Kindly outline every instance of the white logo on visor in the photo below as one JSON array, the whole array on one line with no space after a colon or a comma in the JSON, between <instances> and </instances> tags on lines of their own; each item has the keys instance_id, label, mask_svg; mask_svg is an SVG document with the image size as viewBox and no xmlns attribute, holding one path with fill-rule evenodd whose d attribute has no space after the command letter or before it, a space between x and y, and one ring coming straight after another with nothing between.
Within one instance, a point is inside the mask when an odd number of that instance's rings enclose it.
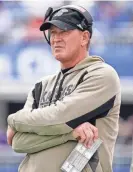
<instances>
[{"instance_id":1,"label":"white logo on visor","mask_svg":"<svg viewBox=\"0 0 133 172\"><path fill-rule=\"evenodd\" d=\"M68 10L66 9L62 9L58 11L54 16L60 16L64 13L68 12Z\"/></svg>"},{"instance_id":2,"label":"white logo on visor","mask_svg":"<svg viewBox=\"0 0 133 172\"><path fill-rule=\"evenodd\" d=\"M77 24L77 26L83 30L83 26L82 28L81 24Z\"/></svg>"}]
</instances>

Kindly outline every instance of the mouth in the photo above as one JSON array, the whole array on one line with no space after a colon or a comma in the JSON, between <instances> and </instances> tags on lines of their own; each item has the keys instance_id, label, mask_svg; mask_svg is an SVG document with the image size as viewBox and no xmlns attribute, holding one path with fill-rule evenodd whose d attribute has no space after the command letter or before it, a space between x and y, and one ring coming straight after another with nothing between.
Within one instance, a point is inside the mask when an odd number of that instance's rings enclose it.
<instances>
[{"instance_id":1,"label":"mouth","mask_svg":"<svg viewBox=\"0 0 133 172\"><path fill-rule=\"evenodd\" d=\"M55 48L54 46L54 50L59 50L64 48L60 46L56 46Z\"/></svg>"},{"instance_id":2,"label":"mouth","mask_svg":"<svg viewBox=\"0 0 133 172\"><path fill-rule=\"evenodd\" d=\"M53 47L56 49L57 48L64 48L60 46L58 46Z\"/></svg>"}]
</instances>

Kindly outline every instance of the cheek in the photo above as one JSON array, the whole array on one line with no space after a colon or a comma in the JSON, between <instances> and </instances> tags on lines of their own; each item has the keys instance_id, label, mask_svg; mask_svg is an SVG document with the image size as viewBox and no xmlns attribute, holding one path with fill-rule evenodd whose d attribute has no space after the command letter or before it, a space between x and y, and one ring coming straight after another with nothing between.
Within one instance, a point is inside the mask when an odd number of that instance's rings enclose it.
<instances>
[{"instance_id":1,"label":"cheek","mask_svg":"<svg viewBox=\"0 0 133 172\"><path fill-rule=\"evenodd\" d=\"M74 49L74 48L73 44L69 43L66 45L65 52L65 53L69 54L73 54L72 53Z\"/></svg>"},{"instance_id":2,"label":"cheek","mask_svg":"<svg viewBox=\"0 0 133 172\"><path fill-rule=\"evenodd\" d=\"M67 51L69 52L78 51L80 47L80 43L79 40L74 37L73 40L72 38L70 42L69 40L69 42L66 47L67 47Z\"/></svg>"}]
</instances>

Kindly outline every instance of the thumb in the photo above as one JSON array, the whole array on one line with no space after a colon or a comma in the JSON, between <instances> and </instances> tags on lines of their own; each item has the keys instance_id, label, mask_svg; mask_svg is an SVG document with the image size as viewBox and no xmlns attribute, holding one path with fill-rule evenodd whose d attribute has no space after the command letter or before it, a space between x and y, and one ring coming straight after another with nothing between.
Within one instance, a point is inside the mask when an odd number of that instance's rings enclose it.
<instances>
[{"instance_id":1,"label":"thumb","mask_svg":"<svg viewBox=\"0 0 133 172\"><path fill-rule=\"evenodd\" d=\"M75 131L74 130L72 134L73 136L76 140L80 140L81 138L79 135L79 133Z\"/></svg>"}]
</instances>

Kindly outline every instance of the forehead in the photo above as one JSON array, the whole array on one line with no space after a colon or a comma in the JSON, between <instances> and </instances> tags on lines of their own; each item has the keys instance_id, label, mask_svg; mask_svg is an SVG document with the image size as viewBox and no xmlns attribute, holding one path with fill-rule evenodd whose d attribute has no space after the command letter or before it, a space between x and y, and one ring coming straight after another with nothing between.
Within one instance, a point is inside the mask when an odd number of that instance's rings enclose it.
<instances>
[{"instance_id":1,"label":"forehead","mask_svg":"<svg viewBox=\"0 0 133 172\"><path fill-rule=\"evenodd\" d=\"M72 34L75 33L79 33L79 34L83 31L77 30L79 29L68 30L66 31L59 28L57 26L51 25L50 29L49 30L50 32L53 31L61 32L62 31L68 32Z\"/></svg>"}]
</instances>

